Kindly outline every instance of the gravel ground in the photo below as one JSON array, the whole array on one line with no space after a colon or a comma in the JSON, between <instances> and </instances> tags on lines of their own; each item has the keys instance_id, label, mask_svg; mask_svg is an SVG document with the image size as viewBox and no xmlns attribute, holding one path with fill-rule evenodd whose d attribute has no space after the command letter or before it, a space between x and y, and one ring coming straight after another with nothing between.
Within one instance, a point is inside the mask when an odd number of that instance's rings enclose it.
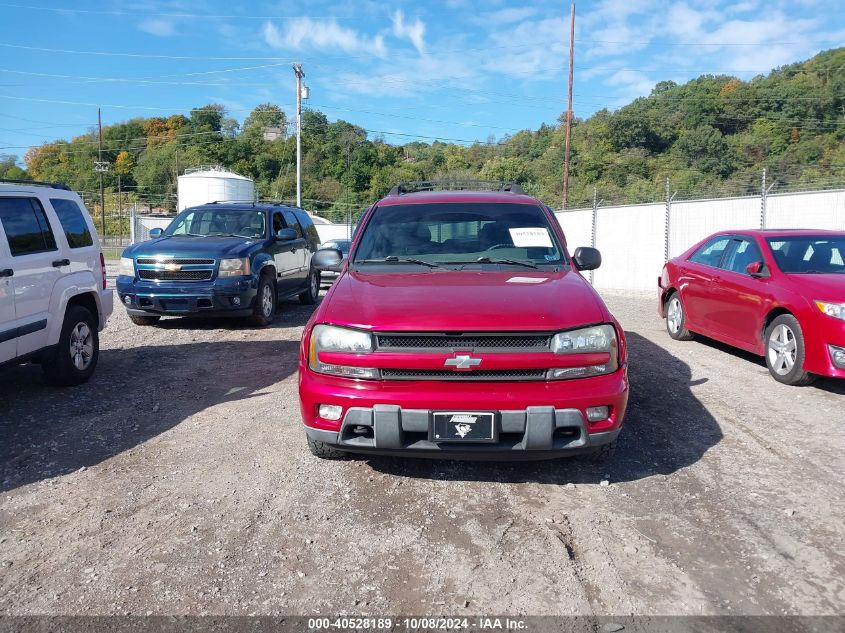
<instances>
[{"instance_id":1,"label":"gravel ground","mask_svg":"<svg viewBox=\"0 0 845 633\"><path fill-rule=\"evenodd\" d=\"M89 385L63 391L46 386L37 367L13 368L0 377L0 611L6 614L534 614L842 614L845 610L843 385L828 381L809 388L786 388L770 379L761 360L707 341L673 342L662 329L652 297L608 293L606 300L630 334L632 399L616 460L601 468L570 460L522 464L436 462L377 458L325 463L308 454L297 409L296 346L311 309L286 303L272 329L249 329L237 322L166 319L158 327L133 327L119 305L103 334L99 369Z\"/></svg>"}]
</instances>

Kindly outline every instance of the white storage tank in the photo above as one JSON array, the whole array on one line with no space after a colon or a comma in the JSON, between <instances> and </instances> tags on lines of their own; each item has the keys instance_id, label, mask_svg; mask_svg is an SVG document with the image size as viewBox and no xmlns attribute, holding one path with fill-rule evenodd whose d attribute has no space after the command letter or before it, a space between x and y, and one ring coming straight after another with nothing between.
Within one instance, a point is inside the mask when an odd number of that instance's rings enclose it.
<instances>
[{"instance_id":1,"label":"white storage tank","mask_svg":"<svg viewBox=\"0 0 845 633\"><path fill-rule=\"evenodd\" d=\"M250 202L255 200L255 188L254 183L251 179L226 170L220 167L202 167L189 170L183 175L178 177L178 208L180 212L186 208L213 202Z\"/></svg>"}]
</instances>

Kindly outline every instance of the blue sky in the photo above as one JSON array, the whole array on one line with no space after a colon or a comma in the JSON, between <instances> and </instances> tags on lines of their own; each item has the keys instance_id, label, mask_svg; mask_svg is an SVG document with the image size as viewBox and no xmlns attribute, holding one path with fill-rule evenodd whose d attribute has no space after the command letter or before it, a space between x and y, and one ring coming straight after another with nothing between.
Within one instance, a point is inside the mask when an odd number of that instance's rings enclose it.
<instances>
[{"instance_id":1,"label":"blue sky","mask_svg":"<svg viewBox=\"0 0 845 633\"><path fill-rule=\"evenodd\" d=\"M292 61L302 62L312 95L307 105L359 125L395 144L416 139L483 140L554 122L565 108L569 8L565 0L522 3L509 0L440 0L436 2L314 0L307 2L223 2L219 0L103 0L93 3L22 0L0 6L0 153L23 155L28 146L83 133L96 123L96 105L102 105L104 125L139 116L168 115L212 102L222 103L239 121L259 102L275 102L291 114L294 100ZM724 0L670 2L654 0L582 0L577 3L574 113L584 117L604 107L613 109L649 92L657 81L670 79L681 82L704 73L727 73L746 78L845 43L845 17L841 0Z\"/></svg>"}]
</instances>

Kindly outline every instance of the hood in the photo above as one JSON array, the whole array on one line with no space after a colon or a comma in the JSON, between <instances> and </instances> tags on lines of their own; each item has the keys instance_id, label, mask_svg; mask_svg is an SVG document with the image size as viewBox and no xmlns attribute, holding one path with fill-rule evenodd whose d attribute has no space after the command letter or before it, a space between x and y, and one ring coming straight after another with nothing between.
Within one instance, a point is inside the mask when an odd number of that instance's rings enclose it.
<instances>
[{"instance_id":1,"label":"hood","mask_svg":"<svg viewBox=\"0 0 845 633\"><path fill-rule=\"evenodd\" d=\"M810 301L817 300L845 303L845 274L785 274L795 292L804 296Z\"/></svg>"},{"instance_id":2,"label":"hood","mask_svg":"<svg viewBox=\"0 0 845 633\"><path fill-rule=\"evenodd\" d=\"M251 251L251 247L261 242L259 240L231 237L212 236L208 237L175 237L164 237L139 243L128 248L124 252L124 257L133 257L159 255L165 255L177 257L211 257L216 258L245 256Z\"/></svg>"},{"instance_id":3,"label":"hood","mask_svg":"<svg viewBox=\"0 0 845 633\"><path fill-rule=\"evenodd\" d=\"M547 331L567 329L608 321L609 314L593 288L579 275L570 270L550 272L510 270L490 272L468 271L447 271L388 273L345 272L333 286L318 318L322 322L383 331L509 331L524 330Z\"/></svg>"}]
</instances>

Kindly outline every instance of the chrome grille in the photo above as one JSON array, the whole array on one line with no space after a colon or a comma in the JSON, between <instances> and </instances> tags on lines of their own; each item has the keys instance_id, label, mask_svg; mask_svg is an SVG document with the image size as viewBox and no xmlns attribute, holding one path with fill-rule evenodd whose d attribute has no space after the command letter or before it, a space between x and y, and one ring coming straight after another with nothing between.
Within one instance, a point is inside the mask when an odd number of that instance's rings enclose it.
<instances>
[{"instance_id":1,"label":"chrome grille","mask_svg":"<svg viewBox=\"0 0 845 633\"><path fill-rule=\"evenodd\" d=\"M213 259L200 259L182 258L164 257L160 258L156 257L149 258L139 257L136 263L143 265L169 264L186 265L213 265L216 261Z\"/></svg>"},{"instance_id":2,"label":"chrome grille","mask_svg":"<svg viewBox=\"0 0 845 633\"><path fill-rule=\"evenodd\" d=\"M545 379L546 370L540 369L477 370L460 372L449 370L423 370L401 369L382 369L382 378L386 380L431 380L454 381L533 381Z\"/></svg>"},{"instance_id":3,"label":"chrome grille","mask_svg":"<svg viewBox=\"0 0 845 633\"><path fill-rule=\"evenodd\" d=\"M143 280L166 281L197 281L210 280L214 271L208 270L188 270L178 271L156 270L138 270L139 278Z\"/></svg>"},{"instance_id":4,"label":"chrome grille","mask_svg":"<svg viewBox=\"0 0 845 633\"><path fill-rule=\"evenodd\" d=\"M472 351L489 350L498 352L547 351L550 345L551 334L530 334L476 333L455 335L447 334L388 334L376 335L378 349L382 351L430 351L434 352L451 351Z\"/></svg>"}]
</instances>

